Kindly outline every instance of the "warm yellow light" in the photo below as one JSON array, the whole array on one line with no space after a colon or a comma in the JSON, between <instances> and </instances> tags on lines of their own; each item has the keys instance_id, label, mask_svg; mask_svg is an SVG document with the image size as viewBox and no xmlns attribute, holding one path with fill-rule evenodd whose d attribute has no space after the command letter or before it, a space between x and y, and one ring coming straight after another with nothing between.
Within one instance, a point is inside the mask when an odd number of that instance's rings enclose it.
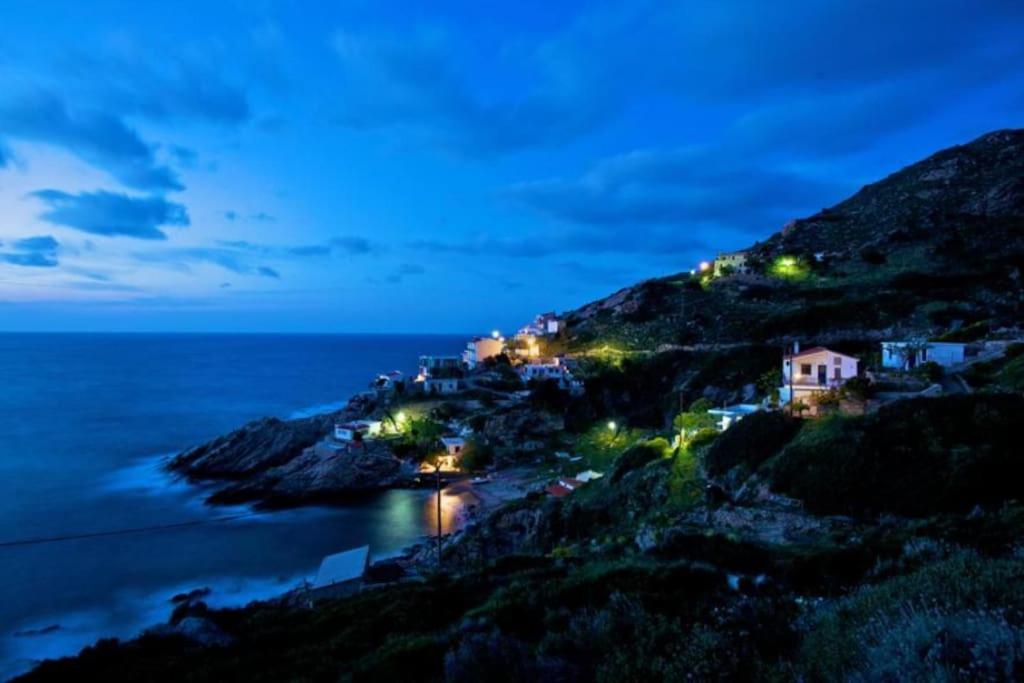
<instances>
[{"instance_id":1,"label":"warm yellow light","mask_svg":"<svg viewBox=\"0 0 1024 683\"><path fill-rule=\"evenodd\" d=\"M614 421L609 421L607 424L608 429L611 431L615 431L617 427L616 422Z\"/></svg>"},{"instance_id":2,"label":"warm yellow light","mask_svg":"<svg viewBox=\"0 0 1024 683\"><path fill-rule=\"evenodd\" d=\"M403 411L399 411L396 416L396 420L399 422L403 422L406 418L406 413Z\"/></svg>"},{"instance_id":3,"label":"warm yellow light","mask_svg":"<svg viewBox=\"0 0 1024 683\"><path fill-rule=\"evenodd\" d=\"M703 272L709 270L711 266L710 262L705 261L701 261L699 265L699 270Z\"/></svg>"},{"instance_id":4,"label":"warm yellow light","mask_svg":"<svg viewBox=\"0 0 1024 683\"><path fill-rule=\"evenodd\" d=\"M780 265L787 267L791 267L796 265L796 260L792 257L784 257L780 259Z\"/></svg>"}]
</instances>

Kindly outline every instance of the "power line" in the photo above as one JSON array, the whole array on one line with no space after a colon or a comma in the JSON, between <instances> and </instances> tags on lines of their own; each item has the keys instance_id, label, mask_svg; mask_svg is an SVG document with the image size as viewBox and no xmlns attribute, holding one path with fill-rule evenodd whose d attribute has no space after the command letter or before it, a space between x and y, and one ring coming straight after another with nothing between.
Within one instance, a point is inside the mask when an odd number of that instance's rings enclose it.
<instances>
[{"instance_id":1,"label":"power line","mask_svg":"<svg viewBox=\"0 0 1024 683\"><path fill-rule=\"evenodd\" d=\"M105 537L110 537L140 533L145 533L177 529L231 521L269 514L269 512L251 511L233 515L159 525L155 525L114 530L108 530L92 532L44 537L37 537L0 542L0 548L26 546Z\"/></svg>"}]
</instances>

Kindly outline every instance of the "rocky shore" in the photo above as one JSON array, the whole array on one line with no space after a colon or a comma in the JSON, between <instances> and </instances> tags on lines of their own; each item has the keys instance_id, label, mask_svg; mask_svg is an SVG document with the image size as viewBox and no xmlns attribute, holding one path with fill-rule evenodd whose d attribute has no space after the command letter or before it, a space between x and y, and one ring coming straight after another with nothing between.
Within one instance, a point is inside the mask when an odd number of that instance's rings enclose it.
<instances>
[{"instance_id":1,"label":"rocky shore","mask_svg":"<svg viewBox=\"0 0 1024 683\"><path fill-rule=\"evenodd\" d=\"M263 507L287 507L306 503L342 500L381 489L412 484L416 468L392 454L385 443L369 440L360 447L340 453L316 447L333 429L335 423L361 418L372 413L377 408L374 399L367 395L356 395L342 410L310 417L288 420L269 417L253 421L236 430L183 452L170 460L165 468L194 482L214 482L215 490L206 500L212 504L255 503Z\"/></svg>"}]
</instances>

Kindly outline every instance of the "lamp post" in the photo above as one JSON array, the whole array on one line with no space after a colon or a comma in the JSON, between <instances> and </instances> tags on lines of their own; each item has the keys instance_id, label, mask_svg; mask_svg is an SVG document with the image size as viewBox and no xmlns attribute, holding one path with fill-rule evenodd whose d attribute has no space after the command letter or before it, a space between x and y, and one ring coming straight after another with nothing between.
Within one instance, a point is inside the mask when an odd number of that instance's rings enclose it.
<instances>
[{"instance_id":1,"label":"lamp post","mask_svg":"<svg viewBox=\"0 0 1024 683\"><path fill-rule=\"evenodd\" d=\"M441 467L440 462L435 466L436 480L436 511L437 537L436 541L437 545L437 562L438 568L440 571L442 559L441 557L442 543L442 533L441 486Z\"/></svg>"}]
</instances>

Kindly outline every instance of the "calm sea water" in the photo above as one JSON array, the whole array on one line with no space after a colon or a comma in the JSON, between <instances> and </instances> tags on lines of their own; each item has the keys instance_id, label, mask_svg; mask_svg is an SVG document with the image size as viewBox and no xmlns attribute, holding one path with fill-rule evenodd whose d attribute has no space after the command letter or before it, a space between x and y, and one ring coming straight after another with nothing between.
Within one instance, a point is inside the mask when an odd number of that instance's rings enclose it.
<instances>
[{"instance_id":1,"label":"calm sea water","mask_svg":"<svg viewBox=\"0 0 1024 683\"><path fill-rule=\"evenodd\" d=\"M264 415L291 417L338 408L350 394L363 389L374 372L414 369L419 353L457 353L463 338L439 336L142 335L0 334L0 542L169 524L223 516L239 510L203 506L201 492L160 472L160 459ZM169 616L171 595L198 587L211 587L211 604L236 604L279 593L314 575L322 556L368 542L375 557L396 552L429 531L431 499L425 491L391 491L352 506L298 510L179 529L13 547L0 546L0 680L29 667L34 660L71 654L100 637L127 637Z\"/></svg>"}]
</instances>

